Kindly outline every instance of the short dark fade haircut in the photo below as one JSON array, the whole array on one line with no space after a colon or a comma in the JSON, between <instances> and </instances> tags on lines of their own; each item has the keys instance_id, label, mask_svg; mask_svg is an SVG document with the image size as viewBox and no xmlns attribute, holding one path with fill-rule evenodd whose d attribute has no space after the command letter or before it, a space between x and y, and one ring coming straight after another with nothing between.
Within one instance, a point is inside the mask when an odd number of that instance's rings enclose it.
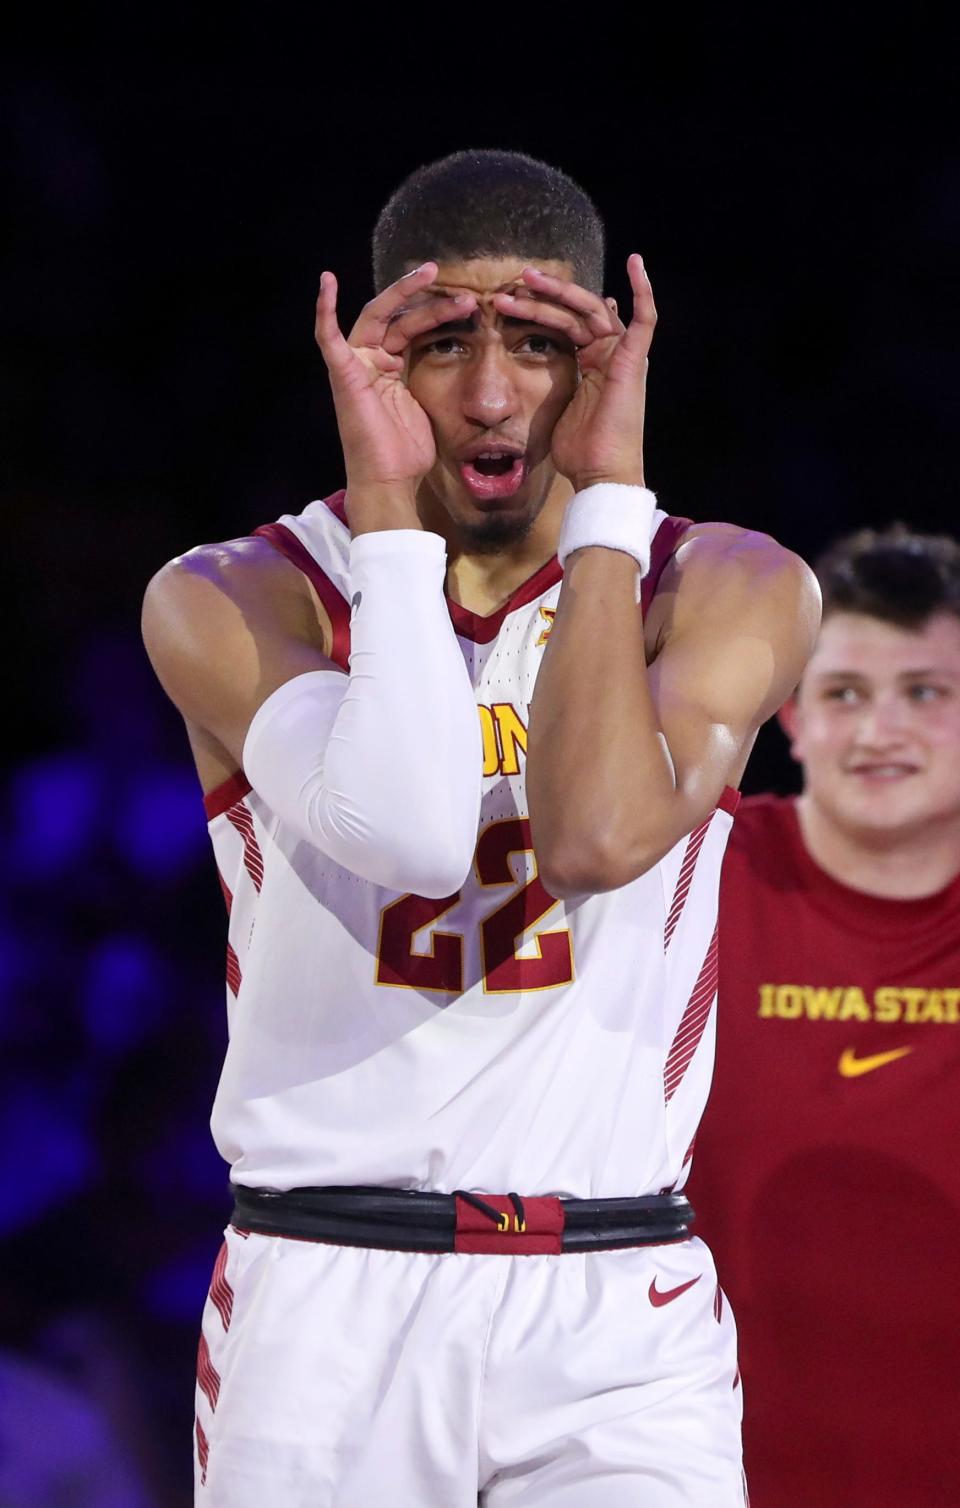
<instances>
[{"instance_id":1,"label":"short dark fade haircut","mask_svg":"<svg viewBox=\"0 0 960 1508\"><path fill-rule=\"evenodd\" d=\"M950 537L914 533L899 522L879 531L867 528L835 542L817 561L814 568L821 586L824 618L835 612L852 612L868 615L908 630L921 630L934 615L947 611L960 619L960 542Z\"/></svg>"},{"instance_id":2,"label":"short dark fade haircut","mask_svg":"<svg viewBox=\"0 0 960 1508\"><path fill-rule=\"evenodd\" d=\"M595 206L583 189L562 171L522 153L487 149L461 151L419 168L399 186L380 213L373 234L373 273L377 293L425 260L465 260L475 257L512 255L527 259L569 261L575 281L597 294L603 293L604 227Z\"/></svg>"}]
</instances>

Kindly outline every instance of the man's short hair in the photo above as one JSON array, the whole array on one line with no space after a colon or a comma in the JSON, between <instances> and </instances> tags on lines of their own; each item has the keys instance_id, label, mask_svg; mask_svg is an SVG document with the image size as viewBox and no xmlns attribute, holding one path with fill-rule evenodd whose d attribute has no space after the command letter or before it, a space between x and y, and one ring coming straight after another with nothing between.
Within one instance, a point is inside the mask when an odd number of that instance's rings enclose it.
<instances>
[{"instance_id":1,"label":"man's short hair","mask_svg":"<svg viewBox=\"0 0 960 1508\"><path fill-rule=\"evenodd\" d=\"M460 261L482 256L505 256L570 262L576 282L596 293L603 292L604 227L596 208L584 190L562 171L522 153L496 150L466 150L420 167L401 184L381 211L373 233L373 271L377 293L425 260Z\"/></svg>"},{"instance_id":2,"label":"man's short hair","mask_svg":"<svg viewBox=\"0 0 960 1508\"><path fill-rule=\"evenodd\" d=\"M823 619L835 612L863 613L905 629L919 630L937 613L948 612L960 618L960 543L952 537L916 534L898 522L880 531L865 529L836 541L816 562L815 569L823 593Z\"/></svg>"}]
</instances>

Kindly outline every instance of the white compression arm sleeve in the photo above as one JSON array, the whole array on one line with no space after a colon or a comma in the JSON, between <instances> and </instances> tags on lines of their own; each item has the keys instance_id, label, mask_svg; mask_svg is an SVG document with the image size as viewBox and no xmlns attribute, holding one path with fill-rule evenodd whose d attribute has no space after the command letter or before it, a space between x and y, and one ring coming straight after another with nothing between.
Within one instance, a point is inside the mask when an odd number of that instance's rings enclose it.
<instances>
[{"instance_id":1,"label":"white compression arm sleeve","mask_svg":"<svg viewBox=\"0 0 960 1508\"><path fill-rule=\"evenodd\" d=\"M457 890L469 872L477 835L482 777L482 739L474 692L452 626L443 591L446 560L444 540L435 534L412 529L367 533L352 541L350 559L352 602L350 675L322 670L297 676L271 694L255 714L244 741L243 766L253 788L285 823L352 873L391 889L440 898Z\"/></svg>"}]
</instances>

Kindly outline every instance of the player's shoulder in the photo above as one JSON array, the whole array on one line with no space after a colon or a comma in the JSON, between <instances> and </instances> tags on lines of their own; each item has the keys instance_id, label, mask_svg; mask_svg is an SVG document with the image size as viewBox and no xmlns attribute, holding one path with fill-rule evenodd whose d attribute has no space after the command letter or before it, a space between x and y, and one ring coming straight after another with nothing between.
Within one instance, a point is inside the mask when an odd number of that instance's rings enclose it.
<instances>
[{"instance_id":1,"label":"player's shoulder","mask_svg":"<svg viewBox=\"0 0 960 1508\"><path fill-rule=\"evenodd\" d=\"M819 606L819 590L814 573L802 558L766 533L725 522L706 522L692 524L685 532L674 557L675 567L685 583L707 589L717 586L733 587L748 584L752 590L767 588L792 591L800 597L808 597Z\"/></svg>"},{"instance_id":2,"label":"player's shoulder","mask_svg":"<svg viewBox=\"0 0 960 1508\"><path fill-rule=\"evenodd\" d=\"M196 612L213 610L218 600L243 605L248 599L259 598L272 588L287 588L291 567L265 538L251 536L195 546L171 558L151 577L144 595L144 614L146 623L161 620L171 613L179 620Z\"/></svg>"},{"instance_id":3,"label":"player's shoulder","mask_svg":"<svg viewBox=\"0 0 960 1508\"><path fill-rule=\"evenodd\" d=\"M694 631L711 637L733 631L769 641L788 680L795 672L797 679L813 647L820 622L820 590L814 573L802 559L767 534L726 523L694 524L686 531L664 578L672 602L666 633Z\"/></svg>"},{"instance_id":4,"label":"player's shoulder","mask_svg":"<svg viewBox=\"0 0 960 1508\"><path fill-rule=\"evenodd\" d=\"M299 515L284 515L249 534L224 541L197 545L166 562L151 579L145 592L145 612L188 612L203 604L209 605L216 597L245 604L248 598L257 603L275 594L305 594L304 565L308 558L324 554L322 546L327 534L340 554L349 549L349 534L343 509L343 492L310 503Z\"/></svg>"}]
</instances>

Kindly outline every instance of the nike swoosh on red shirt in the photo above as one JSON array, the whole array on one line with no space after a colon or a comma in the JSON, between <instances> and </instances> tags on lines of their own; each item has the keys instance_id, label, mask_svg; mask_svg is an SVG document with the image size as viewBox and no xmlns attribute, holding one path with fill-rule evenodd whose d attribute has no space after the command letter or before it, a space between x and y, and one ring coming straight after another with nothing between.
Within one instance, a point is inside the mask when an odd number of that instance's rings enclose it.
<instances>
[{"instance_id":1,"label":"nike swoosh on red shirt","mask_svg":"<svg viewBox=\"0 0 960 1508\"><path fill-rule=\"evenodd\" d=\"M656 1276L652 1279L649 1290L649 1297L651 1304L655 1307L660 1307L673 1301L697 1283L701 1275L697 1276L669 1290L659 1291L656 1286Z\"/></svg>"},{"instance_id":2,"label":"nike swoosh on red shirt","mask_svg":"<svg viewBox=\"0 0 960 1508\"><path fill-rule=\"evenodd\" d=\"M841 1076L852 1078L858 1077L890 1064L911 1053L912 1047L906 1046L858 1058L854 1049L849 1047L844 1050L837 1065Z\"/></svg>"}]
</instances>

